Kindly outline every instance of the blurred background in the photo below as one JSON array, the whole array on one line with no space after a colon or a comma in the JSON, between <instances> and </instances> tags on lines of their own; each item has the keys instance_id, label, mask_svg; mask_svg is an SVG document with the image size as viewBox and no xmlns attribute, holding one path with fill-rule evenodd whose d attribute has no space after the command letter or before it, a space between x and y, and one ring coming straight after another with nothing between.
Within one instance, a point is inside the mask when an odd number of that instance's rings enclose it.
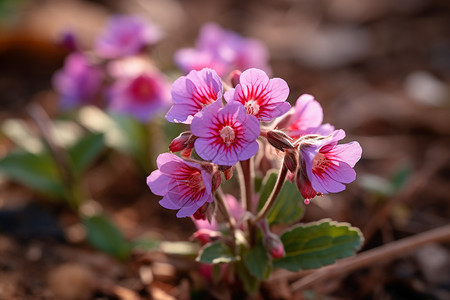
<instances>
[{"instance_id":1,"label":"blurred background","mask_svg":"<svg viewBox=\"0 0 450 300\"><path fill-rule=\"evenodd\" d=\"M303 92L314 95L324 109L324 121L347 131L346 141L358 140L363 148L363 157L356 167L358 178L343 192L319 199L307 207L304 222L327 217L348 222L362 230L366 239L363 251L450 223L450 2L445 0L251 0L247 1L167 0L90 1L72 0L0 0L0 120L27 116L25 106L33 102L39 103L52 115L59 97L52 88L52 73L61 68L68 52L57 43L65 30L76 31L80 44L88 48L113 13L142 14L161 28L164 37L152 47L151 59L165 74L180 75L173 61L174 52L181 47L193 47L200 28L205 22L215 22L246 37L258 38L268 47L273 76L285 79L291 90L289 100L292 105ZM75 299L146 299L141 289L142 274L136 276L136 268L129 264L125 265L102 253L96 252L75 237L66 241L61 237L79 234L79 225L67 211L39 198L30 190L2 178L0 185L0 226L0 299L58 299L58 287L64 289L69 281ZM450 244L430 244L401 258L380 263L320 284L315 289L297 294L286 291L279 299L444 299L450 299ZM148 232L171 241L187 240L195 228L188 219L177 220L174 212L162 209L144 183L144 177L125 156L109 158L121 165L95 163L86 178L96 197L127 238ZM153 289L150 293L154 299L181 299L186 285L186 266L181 262L165 261L158 272L153 269ZM47 229L39 230L21 219L33 219L21 209L19 220L7 222L10 213L31 203L40 205ZM5 155L11 147L10 141L3 137L0 141L0 156ZM92 278L102 277L100 286L91 287ZM85 296L79 296L83 289L91 291Z\"/></svg>"}]
</instances>

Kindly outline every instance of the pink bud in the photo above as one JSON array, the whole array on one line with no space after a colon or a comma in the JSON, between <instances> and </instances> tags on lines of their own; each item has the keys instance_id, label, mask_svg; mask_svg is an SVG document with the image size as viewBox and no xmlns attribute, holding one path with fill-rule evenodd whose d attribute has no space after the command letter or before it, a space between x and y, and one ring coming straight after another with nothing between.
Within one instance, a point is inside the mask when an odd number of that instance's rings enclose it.
<instances>
[{"instance_id":1,"label":"pink bud","mask_svg":"<svg viewBox=\"0 0 450 300\"><path fill-rule=\"evenodd\" d=\"M187 148L189 139L190 139L192 135L190 131L187 131L182 133L174 139L173 140L169 146L169 150L172 152L178 152L183 150Z\"/></svg>"},{"instance_id":2,"label":"pink bud","mask_svg":"<svg viewBox=\"0 0 450 300\"><path fill-rule=\"evenodd\" d=\"M207 211L209 203L207 202L206 202L192 215L194 219L199 220L206 220L207 216Z\"/></svg>"},{"instance_id":3,"label":"pink bud","mask_svg":"<svg viewBox=\"0 0 450 300\"><path fill-rule=\"evenodd\" d=\"M229 76L229 81L230 81L233 88L235 88L240 82L240 77L242 73L243 72L239 70L235 70L231 72Z\"/></svg>"},{"instance_id":4,"label":"pink bud","mask_svg":"<svg viewBox=\"0 0 450 300\"><path fill-rule=\"evenodd\" d=\"M218 239L221 235L221 233L219 232L204 228L196 231L192 236L192 238L197 240L203 245Z\"/></svg>"},{"instance_id":5,"label":"pink bud","mask_svg":"<svg viewBox=\"0 0 450 300\"><path fill-rule=\"evenodd\" d=\"M272 233L268 233L265 238L264 242L267 250L273 258L280 258L284 256L285 256L285 252L284 247L279 237L276 235Z\"/></svg>"},{"instance_id":6,"label":"pink bud","mask_svg":"<svg viewBox=\"0 0 450 300\"><path fill-rule=\"evenodd\" d=\"M219 187L221 183L221 173L218 171L214 173L212 177L212 190L213 192L217 190Z\"/></svg>"},{"instance_id":7,"label":"pink bud","mask_svg":"<svg viewBox=\"0 0 450 300\"><path fill-rule=\"evenodd\" d=\"M232 178L235 168L235 166L219 166L219 170L223 172L226 180L228 180Z\"/></svg>"}]
</instances>

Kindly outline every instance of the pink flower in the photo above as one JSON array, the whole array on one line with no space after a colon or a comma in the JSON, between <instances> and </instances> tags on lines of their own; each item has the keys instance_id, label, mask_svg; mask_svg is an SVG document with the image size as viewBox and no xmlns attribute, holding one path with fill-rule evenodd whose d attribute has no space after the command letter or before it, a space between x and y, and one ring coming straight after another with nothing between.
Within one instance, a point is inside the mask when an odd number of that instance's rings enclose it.
<instances>
[{"instance_id":1,"label":"pink flower","mask_svg":"<svg viewBox=\"0 0 450 300\"><path fill-rule=\"evenodd\" d=\"M269 79L264 71L257 69L248 69L242 73L239 80L240 82L235 89L231 89L226 92L224 96L227 102L236 101L242 103L245 107L248 114L253 115L261 121L269 121L284 114L290 109L290 104L286 100L289 94L289 88L286 82L280 78Z\"/></svg>"},{"instance_id":2,"label":"pink flower","mask_svg":"<svg viewBox=\"0 0 450 300\"><path fill-rule=\"evenodd\" d=\"M300 158L301 166L298 171L297 176L297 184L302 194L306 201L320 194L334 193L339 192L345 189L345 184L349 183L355 180L356 174L353 168L357 161L361 158L362 150L358 142L353 142L341 145L336 143L345 137L345 132L342 130L335 130L333 134L323 139L311 141L307 140L299 145L300 149Z\"/></svg>"},{"instance_id":3,"label":"pink flower","mask_svg":"<svg viewBox=\"0 0 450 300\"><path fill-rule=\"evenodd\" d=\"M97 102L97 96L101 87L104 75L101 69L93 65L83 53L74 52L66 58L63 69L56 72L53 78L53 85L56 91L61 94L61 104L62 108L67 109L89 104L95 104Z\"/></svg>"},{"instance_id":4,"label":"pink flower","mask_svg":"<svg viewBox=\"0 0 450 300\"><path fill-rule=\"evenodd\" d=\"M155 26L146 20L137 16L116 15L110 19L103 33L98 38L96 42L95 49L98 55L104 58L117 58L136 54L142 50L145 46L157 42L160 38L160 32Z\"/></svg>"},{"instance_id":5,"label":"pink flower","mask_svg":"<svg viewBox=\"0 0 450 300\"><path fill-rule=\"evenodd\" d=\"M239 161L248 159L257 153L258 147L256 139L259 135L260 131L259 123L255 117L247 114L243 105L238 102L231 102L222 108L221 99L206 107L200 112L196 114L191 124L191 130L192 134L198 137L194 145L195 150L200 157L206 160L211 161L215 164L220 165L232 166Z\"/></svg>"},{"instance_id":6,"label":"pink flower","mask_svg":"<svg viewBox=\"0 0 450 300\"><path fill-rule=\"evenodd\" d=\"M112 111L124 114L130 115L143 122L147 122L148 121L164 108L169 105L168 85L163 75L155 71L146 71L135 75L131 75L118 78L113 84L108 92L109 108Z\"/></svg>"},{"instance_id":7,"label":"pink flower","mask_svg":"<svg viewBox=\"0 0 450 300\"><path fill-rule=\"evenodd\" d=\"M323 111L321 106L318 101L315 100L314 97L308 94L303 94L297 99L295 107L291 108L288 113L277 120L274 127L284 131L292 138L295 139L308 134L317 134L326 136L330 134L334 131L334 127L329 124L322 124L323 116Z\"/></svg>"},{"instance_id":8,"label":"pink flower","mask_svg":"<svg viewBox=\"0 0 450 300\"><path fill-rule=\"evenodd\" d=\"M232 31L224 29L214 23L207 23L201 29L196 44L196 48L183 48L176 52L175 56L175 60L178 66L186 73L192 70L199 70L205 67L213 68L221 76L226 75L235 69L243 70L254 67L270 72L270 68L268 65L269 54L267 48L258 40L250 38L245 38Z\"/></svg>"},{"instance_id":9,"label":"pink flower","mask_svg":"<svg viewBox=\"0 0 450 300\"><path fill-rule=\"evenodd\" d=\"M179 78L173 83L171 92L173 101L173 105L167 114L166 119L171 122L190 124L194 115L200 111L204 107L211 104L222 97L222 83L220 78L215 71L207 68L200 71L191 71L187 76L183 76Z\"/></svg>"},{"instance_id":10,"label":"pink flower","mask_svg":"<svg viewBox=\"0 0 450 300\"><path fill-rule=\"evenodd\" d=\"M190 216L196 212L204 203L213 201L211 182L212 180L211 174L204 170L199 163L185 161L173 154L165 153L158 156L157 162L158 170L153 171L147 178L147 184L151 190L156 195L163 196L163 199L159 201L160 205L169 209L179 209L177 216L178 218Z\"/></svg>"}]
</instances>

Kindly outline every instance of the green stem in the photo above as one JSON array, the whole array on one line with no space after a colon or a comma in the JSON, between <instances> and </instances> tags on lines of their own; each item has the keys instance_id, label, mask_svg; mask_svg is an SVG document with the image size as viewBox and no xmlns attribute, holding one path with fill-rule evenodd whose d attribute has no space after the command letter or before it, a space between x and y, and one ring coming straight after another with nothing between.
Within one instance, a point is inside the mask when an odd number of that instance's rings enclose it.
<instances>
[{"instance_id":1,"label":"green stem","mask_svg":"<svg viewBox=\"0 0 450 300\"><path fill-rule=\"evenodd\" d=\"M273 206L282 188L286 178L288 169L287 168L284 162L284 160L281 168L274 188L268 199L263 207L253 221L253 224L255 224L262 219L266 217L270 210Z\"/></svg>"}]
</instances>

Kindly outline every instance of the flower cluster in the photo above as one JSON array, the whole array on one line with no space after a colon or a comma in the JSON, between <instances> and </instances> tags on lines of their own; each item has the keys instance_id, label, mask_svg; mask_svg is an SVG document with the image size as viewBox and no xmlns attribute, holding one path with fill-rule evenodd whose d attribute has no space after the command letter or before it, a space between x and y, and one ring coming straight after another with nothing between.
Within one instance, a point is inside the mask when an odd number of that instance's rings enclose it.
<instances>
[{"instance_id":1,"label":"flower cluster","mask_svg":"<svg viewBox=\"0 0 450 300\"><path fill-rule=\"evenodd\" d=\"M270 73L270 68L268 64L268 51L262 42L252 38L245 38L232 31L223 29L218 25L214 23L206 23L201 29L196 44L196 48L183 48L177 51L175 55L175 61L180 69L187 73L192 70L200 70L206 67L212 68L221 76L226 75L235 69L244 70L250 68L258 68Z\"/></svg>"},{"instance_id":2,"label":"flower cluster","mask_svg":"<svg viewBox=\"0 0 450 300\"><path fill-rule=\"evenodd\" d=\"M169 107L169 85L164 75L143 54L147 46L156 43L161 37L159 30L147 20L137 16L116 15L109 20L104 30L96 40L92 51L83 51L81 46L77 42L76 36L71 32L65 32L61 41L62 45L73 52L68 55L62 70L58 71L53 78L54 89L61 95L61 108L65 110L72 109L85 105L93 105L104 107L113 112L129 115L143 122L147 122L163 109Z\"/></svg>"},{"instance_id":3,"label":"flower cluster","mask_svg":"<svg viewBox=\"0 0 450 300\"><path fill-rule=\"evenodd\" d=\"M310 95L301 95L292 109L287 99L290 90L284 79L276 78L270 79L263 70L252 68L238 74L238 79L234 81L234 87L224 92L224 86L221 79L213 69L205 68L199 71L194 70L176 80L173 84L171 92L173 104L166 116L169 122L190 124L190 131L184 132L172 142L169 148L172 152L181 152L182 159L174 155L165 154L166 163L172 161L172 167L168 168L158 162L160 168L150 175L148 184L155 194L164 196L161 205L171 209L180 209L178 216L186 216L194 214L194 207L200 208L207 202L212 202L212 194L220 186L221 172L227 171L239 162L248 160L257 153L259 148L258 137L264 137L276 150L278 156L284 156L283 167L290 171L306 203L317 195L339 192L345 189L345 184L352 182L356 175L353 167L361 156L361 147L356 141L338 146L338 141L345 137L344 130L335 130L331 124L322 124L323 114L320 104ZM158 182L167 181L169 177L173 179L170 184L172 188L162 188ZM193 176L194 172L209 172L209 176ZM197 181L202 178L208 180L201 184ZM200 159L193 159L193 150ZM193 164L197 164L196 171L192 171ZM198 189L196 193L192 192L192 188ZM191 170L189 176L185 169Z\"/></svg>"}]
</instances>

